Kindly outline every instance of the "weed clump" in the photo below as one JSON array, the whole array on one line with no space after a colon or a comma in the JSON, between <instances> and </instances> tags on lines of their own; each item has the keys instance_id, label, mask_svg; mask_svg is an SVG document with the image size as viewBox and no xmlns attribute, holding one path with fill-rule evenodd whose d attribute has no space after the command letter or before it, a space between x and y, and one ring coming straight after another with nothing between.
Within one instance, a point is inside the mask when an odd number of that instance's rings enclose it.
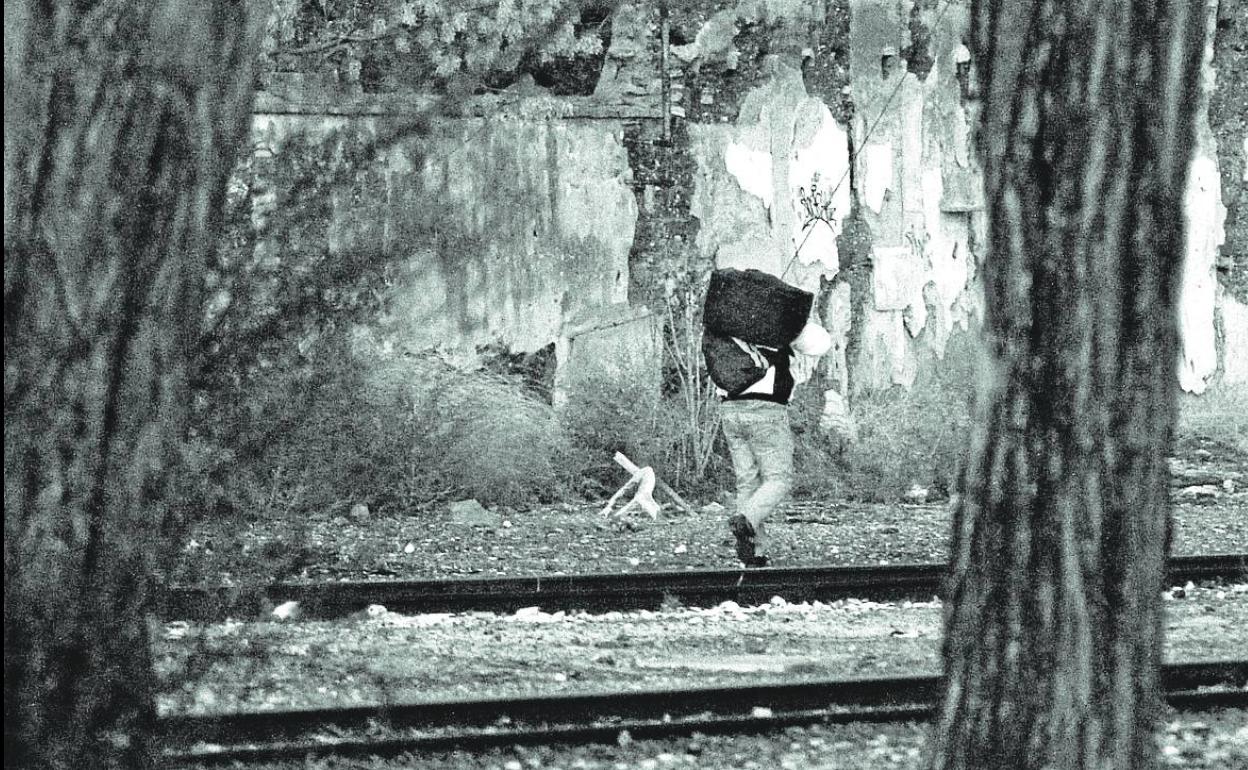
<instances>
[{"instance_id":1,"label":"weed clump","mask_svg":"<svg viewBox=\"0 0 1248 770\"><path fill-rule=\"evenodd\" d=\"M943 358L923 362L911 388L895 387L861 396L853 401L851 411L857 427L857 440L848 442L817 427L819 400L804 393L796 402L795 426L797 483L795 493L799 497L827 498L834 497L870 502L895 502L916 487L926 490L926 500L937 500L951 494L968 445L971 422L972 383L976 380L978 340L969 334L952 337Z\"/></svg>"}]
</instances>

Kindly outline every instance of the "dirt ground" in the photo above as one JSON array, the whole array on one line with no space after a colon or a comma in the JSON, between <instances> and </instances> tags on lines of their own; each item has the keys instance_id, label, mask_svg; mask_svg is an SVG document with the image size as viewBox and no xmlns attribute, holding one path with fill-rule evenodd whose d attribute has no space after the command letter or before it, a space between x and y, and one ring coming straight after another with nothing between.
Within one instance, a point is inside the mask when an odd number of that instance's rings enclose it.
<instances>
[{"instance_id":1,"label":"dirt ground","mask_svg":"<svg viewBox=\"0 0 1248 770\"><path fill-rule=\"evenodd\" d=\"M507 615L484 613L401 615L376 607L353 621L226 623L203 627L170 623L156 646L158 668L168 685L161 701L164 711L192 712L335 707L392 702L691 687L938 672L941 619L939 602L878 603L852 599L833 602L790 603L778 596L768 604L744 608L731 601L714 608L602 613L546 613L535 607ZM1180 591L1166 603L1166 658L1177 662L1238 658L1248 646L1248 584Z\"/></svg>"},{"instance_id":2,"label":"dirt ground","mask_svg":"<svg viewBox=\"0 0 1248 770\"><path fill-rule=\"evenodd\" d=\"M934 672L938 663L939 603L877 603L855 600L791 605L780 597L768 605L600 614L544 613L537 607L510 615L476 613L403 616L379 608L350 620L332 623L229 623L203 627L171 623L158 631L155 652L164 685L159 704L163 713L343 706L418 699L557 693L627 688L701 687L720 684ZM719 568L736 566L724 511L699 501L693 515L666 508L658 519L603 520L599 502L499 511L492 526L456 525L447 509L408 516L313 516L306 519L214 522L192 532L174 577L180 582L418 578ZM705 736L607 746L511 748L475 754L458 752L372 761L375 768L592 769L825 767L911 770L920 767L925 725L854 725L799 728L768 736ZM775 562L784 566L938 561L944 559L951 514L948 503L868 505L841 501L794 501L772 528ZM1248 457L1194 447L1172 466L1177 554L1248 552ZM1179 591L1167 601L1167 660L1237 658L1248 645L1248 584ZM1241 712L1171 715L1157 732L1164 767L1248 768L1248 737ZM357 767L351 761L327 758L317 768ZM270 765L267 770L293 770L299 763Z\"/></svg>"},{"instance_id":3,"label":"dirt ground","mask_svg":"<svg viewBox=\"0 0 1248 770\"><path fill-rule=\"evenodd\" d=\"M692 514L667 503L657 519L633 515L625 521L601 516L602 500L589 503L568 503L526 510L495 510L493 523L484 527L458 524L445 506L407 515L318 515L203 522L190 533L171 578L182 585L303 580L317 581L507 575L528 575L731 568L737 564L723 506L695 502ZM876 504L835 501L793 501L770 526L774 566L931 562L945 559L950 528L951 504ZM1214 452L1195 446L1173 463L1172 482L1176 528L1173 552L1178 555L1248 552L1248 456L1234 452Z\"/></svg>"}]
</instances>

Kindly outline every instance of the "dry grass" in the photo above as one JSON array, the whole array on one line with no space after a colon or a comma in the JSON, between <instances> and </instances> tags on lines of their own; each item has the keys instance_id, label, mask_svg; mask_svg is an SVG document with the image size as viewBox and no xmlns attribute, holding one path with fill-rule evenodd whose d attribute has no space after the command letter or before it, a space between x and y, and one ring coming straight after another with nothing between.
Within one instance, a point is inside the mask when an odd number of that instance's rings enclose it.
<instances>
[{"instance_id":1,"label":"dry grass","mask_svg":"<svg viewBox=\"0 0 1248 770\"><path fill-rule=\"evenodd\" d=\"M970 401L976 355L973 341L965 335L952 341L944 358L923 364L912 388L897 387L854 399L850 410L858 428L858 441L845 445L830 439L821 431L811 429L799 438L799 473L803 478L798 491L812 497L830 496L877 502L898 501L913 485L928 489L934 499L952 491L967 441L971 417ZM811 417L803 416L801 422L813 422Z\"/></svg>"},{"instance_id":2,"label":"dry grass","mask_svg":"<svg viewBox=\"0 0 1248 770\"><path fill-rule=\"evenodd\" d=\"M618 487L620 472L610 459L616 450L656 469L660 477L694 499L708 499L731 487L730 466L709 404L672 393L657 399L616 380L583 390L561 415L519 377L485 369L480 359L425 354L381 361L346 361L321 377L305 403L293 404L288 397L277 415L269 402L260 403L261 423L282 425L275 442L260 456L231 459L224 483L237 508L253 516L296 518L311 511L344 510L359 501L377 509L414 510L451 499L472 497L487 505L527 506L561 500L600 499ZM794 409L798 498L896 502L913 486L928 488L935 499L953 489L970 424L969 383L973 381L973 341L964 340L952 346L943 361L925 364L915 385L858 398L851 407L859 429L859 441L845 446L816 428L821 400L813 389L801 388ZM1210 444L1248 454L1248 385L1218 387L1203 395L1181 397L1177 435L1179 446Z\"/></svg>"},{"instance_id":3,"label":"dry grass","mask_svg":"<svg viewBox=\"0 0 1248 770\"><path fill-rule=\"evenodd\" d=\"M1211 439L1248 454L1248 384L1219 385L1200 395L1184 394L1179 400L1179 417L1176 435L1179 440L1198 438Z\"/></svg>"}]
</instances>

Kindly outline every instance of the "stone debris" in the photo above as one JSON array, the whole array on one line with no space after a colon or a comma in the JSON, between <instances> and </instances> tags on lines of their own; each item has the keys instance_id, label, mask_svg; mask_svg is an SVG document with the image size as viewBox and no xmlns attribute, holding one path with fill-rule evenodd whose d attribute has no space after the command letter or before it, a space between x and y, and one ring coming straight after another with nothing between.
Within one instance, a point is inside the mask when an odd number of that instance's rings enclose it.
<instances>
[{"instance_id":1,"label":"stone debris","mask_svg":"<svg viewBox=\"0 0 1248 770\"><path fill-rule=\"evenodd\" d=\"M826 389L824 393L824 408L819 421L820 429L832 434L844 442L851 443L856 442L858 438L858 431L856 422L849 410L848 404L842 395L835 389Z\"/></svg>"},{"instance_id":2,"label":"stone debris","mask_svg":"<svg viewBox=\"0 0 1248 770\"><path fill-rule=\"evenodd\" d=\"M1190 500L1217 499L1222 495L1222 489L1218 486L1209 484L1207 485L1188 486L1180 489L1177 494L1179 498Z\"/></svg>"},{"instance_id":3,"label":"stone debris","mask_svg":"<svg viewBox=\"0 0 1248 770\"><path fill-rule=\"evenodd\" d=\"M275 607L272 612L272 616L279 621L295 620L299 618L301 614L301 610L298 601L287 601Z\"/></svg>"},{"instance_id":4,"label":"stone debris","mask_svg":"<svg viewBox=\"0 0 1248 770\"><path fill-rule=\"evenodd\" d=\"M916 484L913 485L905 492L904 497L905 502L912 504L923 504L927 502L931 491L927 488Z\"/></svg>"},{"instance_id":5,"label":"stone debris","mask_svg":"<svg viewBox=\"0 0 1248 770\"><path fill-rule=\"evenodd\" d=\"M502 518L500 514L487 510L475 499L451 502L448 507L452 523L464 526L485 527L495 528L502 526Z\"/></svg>"},{"instance_id":6,"label":"stone debris","mask_svg":"<svg viewBox=\"0 0 1248 770\"><path fill-rule=\"evenodd\" d=\"M801 656L769 654L738 654L709 657L702 655L684 655L661 658L637 659L634 664L639 668L655 670L680 670L713 672L782 674L796 669L808 670L819 662L809 657Z\"/></svg>"},{"instance_id":7,"label":"stone debris","mask_svg":"<svg viewBox=\"0 0 1248 770\"><path fill-rule=\"evenodd\" d=\"M409 616L393 612L388 612L380 618L386 625L400 627L423 627L452 624L459 619L454 613L427 613Z\"/></svg>"},{"instance_id":8,"label":"stone debris","mask_svg":"<svg viewBox=\"0 0 1248 770\"><path fill-rule=\"evenodd\" d=\"M549 623L563 621L568 617L566 612L561 610L553 613L548 613L543 611L538 607L528 607L517 610L509 619L516 622L533 623Z\"/></svg>"}]
</instances>

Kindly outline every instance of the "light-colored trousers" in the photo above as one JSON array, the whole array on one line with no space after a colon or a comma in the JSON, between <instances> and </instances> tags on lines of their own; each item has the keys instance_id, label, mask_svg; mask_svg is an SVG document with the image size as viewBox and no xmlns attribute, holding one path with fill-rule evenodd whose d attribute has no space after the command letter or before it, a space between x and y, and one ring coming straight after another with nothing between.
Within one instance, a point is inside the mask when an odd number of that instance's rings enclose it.
<instances>
[{"instance_id":1,"label":"light-colored trousers","mask_svg":"<svg viewBox=\"0 0 1248 770\"><path fill-rule=\"evenodd\" d=\"M723 401L720 406L721 423L732 457L736 479L735 512L744 515L755 531L755 549L757 555L765 555L767 546L765 521L788 496L793 486L793 439L787 406L772 402L755 400Z\"/></svg>"}]
</instances>

